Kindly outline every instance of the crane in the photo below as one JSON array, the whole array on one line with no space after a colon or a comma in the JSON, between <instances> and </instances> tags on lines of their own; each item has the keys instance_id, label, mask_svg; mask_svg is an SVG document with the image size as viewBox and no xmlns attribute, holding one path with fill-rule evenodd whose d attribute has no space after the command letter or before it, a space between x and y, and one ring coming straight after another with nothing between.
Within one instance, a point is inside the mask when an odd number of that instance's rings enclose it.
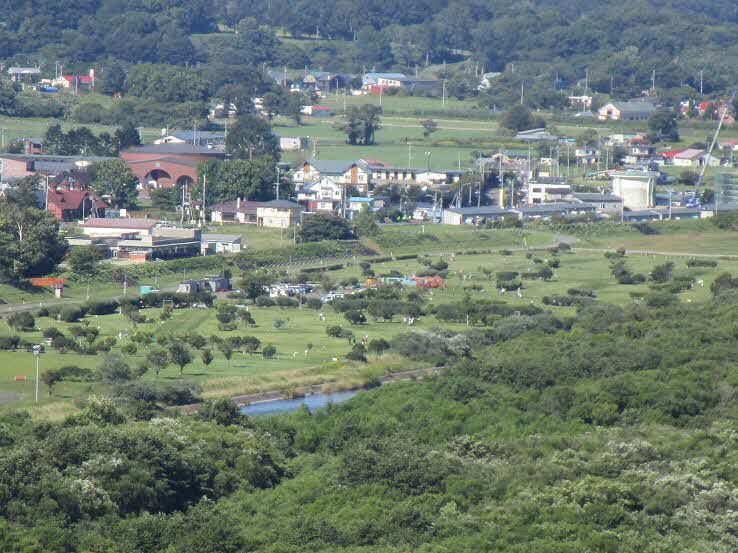
<instances>
[{"instance_id":1,"label":"crane","mask_svg":"<svg viewBox=\"0 0 738 553\"><path fill-rule=\"evenodd\" d=\"M693 192L693 197L685 204L690 207L695 207L700 205L699 195L698 197L699 190L703 182L703 178L718 137L730 105L732 105L738 91L738 86L733 91L729 100L725 105L720 115L718 125L708 149Z\"/></svg>"}]
</instances>

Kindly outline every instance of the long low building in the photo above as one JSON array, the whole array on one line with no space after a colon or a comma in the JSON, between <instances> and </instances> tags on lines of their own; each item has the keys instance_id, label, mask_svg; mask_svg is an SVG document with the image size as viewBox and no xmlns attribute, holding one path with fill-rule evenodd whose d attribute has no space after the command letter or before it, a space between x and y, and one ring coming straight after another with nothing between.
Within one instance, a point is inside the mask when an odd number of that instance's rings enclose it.
<instances>
[{"instance_id":1,"label":"long low building","mask_svg":"<svg viewBox=\"0 0 738 553\"><path fill-rule=\"evenodd\" d=\"M154 220L144 219L124 219L90 218L82 226L83 235L68 238L69 246L97 246L111 258L127 259L135 263L141 263L155 259L164 259L195 256L201 254L202 242L200 229L172 227Z\"/></svg>"},{"instance_id":2,"label":"long low building","mask_svg":"<svg viewBox=\"0 0 738 553\"><path fill-rule=\"evenodd\" d=\"M510 210L496 206L481 206L479 207L450 207L443 210L442 217L442 223L451 225L476 224L482 221L494 221L499 220L511 214Z\"/></svg>"}]
</instances>

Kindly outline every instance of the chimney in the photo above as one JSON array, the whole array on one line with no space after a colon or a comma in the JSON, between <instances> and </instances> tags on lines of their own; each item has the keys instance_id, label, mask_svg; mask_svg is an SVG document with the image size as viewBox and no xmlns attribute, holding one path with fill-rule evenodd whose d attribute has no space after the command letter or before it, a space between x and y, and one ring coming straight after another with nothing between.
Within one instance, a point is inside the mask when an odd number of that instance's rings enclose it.
<instances>
[{"instance_id":1,"label":"chimney","mask_svg":"<svg viewBox=\"0 0 738 553\"><path fill-rule=\"evenodd\" d=\"M241 199L239 196L237 199L237 209L239 209L241 205Z\"/></svg>"}]
</instances>

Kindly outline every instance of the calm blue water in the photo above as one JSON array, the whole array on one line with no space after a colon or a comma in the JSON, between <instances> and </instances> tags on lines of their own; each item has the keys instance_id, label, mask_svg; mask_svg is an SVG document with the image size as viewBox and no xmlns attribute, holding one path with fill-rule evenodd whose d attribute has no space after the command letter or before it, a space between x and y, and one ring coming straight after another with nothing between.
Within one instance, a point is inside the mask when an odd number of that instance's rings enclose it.
<instances>
[{"instance_id":1,"label":"calm blue water","mask_svg":"<svg viewBox=\"0 0 738 553\"><path fill-rule=\"evenodd\" d=\"M242 407L241 412L250 416L271 415L286 412L293 412L298 410L302 405L306 405L311 411L317 409L325 407L330 403L339 403L347 400L358 394L362 390L349 390L330 393L318 393L301 398L276 400L257 403Z\"/></svg>"}]
</instances>

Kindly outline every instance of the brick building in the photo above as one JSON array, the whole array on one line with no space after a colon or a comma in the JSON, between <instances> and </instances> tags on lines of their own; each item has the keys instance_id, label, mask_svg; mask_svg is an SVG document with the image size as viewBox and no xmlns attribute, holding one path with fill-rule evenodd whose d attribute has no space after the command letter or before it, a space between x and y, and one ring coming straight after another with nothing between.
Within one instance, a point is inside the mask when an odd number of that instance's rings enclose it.
<instances>
[{"instance_id":1,"label":"brick building","mask_svg":"<svg viewBox=\"0 0 738 553\"><path fill-rule=\"evenodd\" d=\"M184 143L166 143L146 145L133 148L121 152L121 156L129 165L144 187L155 188L170 188L176 185L190 185L198 180L198 165L206 161L226 158L226 153L205 147L197 146Z\"/></svg>"}]
</instances>

